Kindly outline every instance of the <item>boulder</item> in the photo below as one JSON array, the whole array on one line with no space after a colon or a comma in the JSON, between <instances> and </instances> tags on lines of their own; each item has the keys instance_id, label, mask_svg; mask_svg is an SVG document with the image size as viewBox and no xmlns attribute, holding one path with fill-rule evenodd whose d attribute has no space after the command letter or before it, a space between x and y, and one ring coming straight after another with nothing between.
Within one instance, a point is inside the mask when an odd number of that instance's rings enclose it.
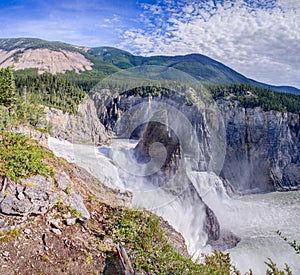
<instances>
[{"instance_id":1,"label":"boulder","mask_svg":"<svg viewBox=\"0 0 300 275\"><path fill-rule=\"evenodd\" d=\"M88 211L84 204L82 195L79 191L75 190L74 185L69 176L64 172L60 172L55 175L54 180L50 177L46 177L41 175L33 176L27 179L22 179L20 183L8 181L8 186L1 198L0 205L0 212L4 214L11 215L27 216L30 215L40 215L45 213L55 205L58 201L62 201L64 205L68 206L72 209L74 209L84 217L89 218L90 216ZM70 187L71 191L68 195L65 187Z\"/></svg>"}]
</instances>

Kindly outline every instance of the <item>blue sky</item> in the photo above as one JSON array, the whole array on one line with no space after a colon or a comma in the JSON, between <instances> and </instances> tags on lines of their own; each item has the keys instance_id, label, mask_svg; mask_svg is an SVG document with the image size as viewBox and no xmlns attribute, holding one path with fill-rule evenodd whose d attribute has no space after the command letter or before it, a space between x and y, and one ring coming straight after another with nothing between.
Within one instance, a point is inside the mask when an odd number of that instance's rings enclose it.
<instances>
[{"instance_id":1,"label":"blue sky","mask_svg":"<svg viewBox=\"0 0 300 275\"><path fill-rule=\"evenodd\" d=\"M222 62L250 78L276 85L292 85L300 88L300 0L174 0L115 0L111 1L95 0L90 0L86 3L81 0L54 1L38 0L22 1L18 0L6 1L0 0L0 37L38 37L43 39L63 41L72 44L92 47L101 46L113 46L127 50L135 54L150 55L172 55L192 53L201 53Z\"/></svg>"}]
</instances>

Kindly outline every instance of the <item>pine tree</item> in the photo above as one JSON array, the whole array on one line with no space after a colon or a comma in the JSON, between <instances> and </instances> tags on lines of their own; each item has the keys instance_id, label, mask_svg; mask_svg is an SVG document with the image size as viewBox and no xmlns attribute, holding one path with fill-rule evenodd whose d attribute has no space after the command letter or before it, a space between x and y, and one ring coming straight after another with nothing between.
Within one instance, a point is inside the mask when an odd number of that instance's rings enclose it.
<instances>
[{"instance_id":1,"label":"pine tree","mask_svg":"<svg viewBox=\"0 0 300 275\"><path fill-rule=\"evenodd\" d=\"M15 90L15 82L13 74L9 66L8 68L3 69L5 68L0 69L0 104L1 104L10 109L12 109L14 106L17 100Z\"/></svg>"}]
</instances>

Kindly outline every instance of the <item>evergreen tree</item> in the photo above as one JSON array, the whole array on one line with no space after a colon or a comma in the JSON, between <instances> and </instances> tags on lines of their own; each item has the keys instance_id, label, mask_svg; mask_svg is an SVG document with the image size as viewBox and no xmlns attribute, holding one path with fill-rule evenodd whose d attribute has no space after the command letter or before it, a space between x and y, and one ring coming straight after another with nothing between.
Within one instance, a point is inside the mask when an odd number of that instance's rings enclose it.
<instances>
[{"instance_id":1,"label":"evergreen tree","mask_svg":"<svg viewBox=\"0 0 300 275\"><path fill-rule=\"evenodd\" d=\"M9 66L8 68L3 69L5 68L0 69L0 104L1 104L11 109L13 108L16 102L15 82L13 74Z\"/></svg>"}]
</instances>

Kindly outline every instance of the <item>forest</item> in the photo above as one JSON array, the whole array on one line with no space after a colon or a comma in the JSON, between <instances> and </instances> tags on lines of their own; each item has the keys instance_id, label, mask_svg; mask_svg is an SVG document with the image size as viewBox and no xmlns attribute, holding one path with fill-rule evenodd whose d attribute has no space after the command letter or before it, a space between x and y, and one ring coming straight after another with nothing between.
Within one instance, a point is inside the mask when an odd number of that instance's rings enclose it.
<instances>
[{"instance_id":1,"label":"forest","mask_svg":"<svg viewBox=\"0 0 300 275\"><path fill-rule=\"evenodd\" d=\"M281 112L285 112L300 113L300 96L298 95L285 93L275 92L270 89L260 88L253 85L247 84L229 84L225 85L211 85L207 87L212 94L214 100L221 100L219 99L229 100L233 102L238 101L240 105L245 108L250 108L261 107L264 111L268 111L272 110Z\"/></svg>"},{"instance_id":2,"label":"forest","mask_svg":"<svg viewBox=\"0 0 300 275\"><path fill-rule=\"evenodd\" d=\"M77 113L78 104L87 98L87 94L77 85L68 80L60 75L54 75L46 72L40 75L36 72L32 72L29 74L17 72L15 79L16 92L19 97L23 97L25 100L29 100L50 107L54 107L73 114Z\"/></svg>"}]
</instances>

